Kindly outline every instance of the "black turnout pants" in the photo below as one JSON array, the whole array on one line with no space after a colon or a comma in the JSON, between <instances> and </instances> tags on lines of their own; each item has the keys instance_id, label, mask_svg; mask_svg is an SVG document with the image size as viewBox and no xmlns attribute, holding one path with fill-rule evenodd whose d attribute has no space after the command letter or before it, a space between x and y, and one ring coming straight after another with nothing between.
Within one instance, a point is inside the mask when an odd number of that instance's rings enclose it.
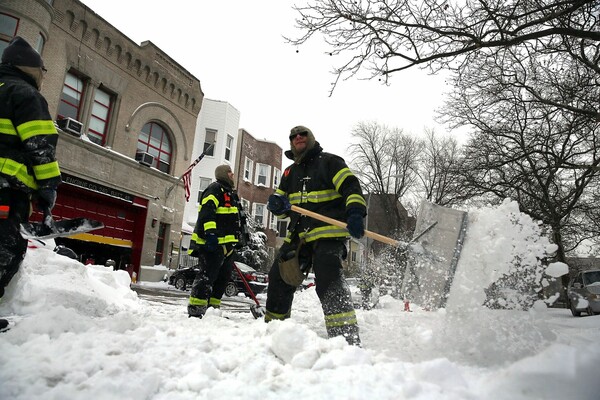
<instances>
[{"instance_id":1,"label":"black turnout pants","mask_svg":"<svg viewBox=\"0 0 600 400\"><path fill-rule=\"evenodd\" d=\"M29 195L22 191L9 188L2 188L0 191L0 204L5 212L7 205L9 208L8 215L0 217L0 298L4 293L4 289L9 283L19 268L25 255L27 248L27 240L22 238L20 231L20 223L28 221L29 216L30 204Z\"/></svg>"},{"instance_id":2,"label":"black turnout pants","mask_svg":"<svg viewBox=\"0 0 600 400\"><path fill-rule=\"evenodd\" d=\"M235 253L232 245L218 246L216 251L210 252L203 249L199 250L199 271L192 285L190 298L200 299L206 301L206 306L211 305L215 305L213 300L212 304L210 298L220 300L224 294L226 286L231 279L235 257Z\"/></svg>"},{"instance_id":3,"label":"black turnout pants","mask_svg":"<svg viewBox=\"0 0 600 400\"><path fill-rule=\"evenodd\" d=\"M325 318L326 327L329 337L343 335L350 344L359 344L357 322L350 291L343 274L342 261L347 255L345 241L332 239L322 239L306 244L307 248L303 250L302 255L307 250L312 262L312 267L315 274L315 280L316 292L320 300ZM288 318L291 314L291 308L295 292L297 288L284 282L279 272L278 256L270 270L267 296L265 321ZM285 254L297 246L285 243L280 249L280 254Z\"/></svg>"}]
</instances>

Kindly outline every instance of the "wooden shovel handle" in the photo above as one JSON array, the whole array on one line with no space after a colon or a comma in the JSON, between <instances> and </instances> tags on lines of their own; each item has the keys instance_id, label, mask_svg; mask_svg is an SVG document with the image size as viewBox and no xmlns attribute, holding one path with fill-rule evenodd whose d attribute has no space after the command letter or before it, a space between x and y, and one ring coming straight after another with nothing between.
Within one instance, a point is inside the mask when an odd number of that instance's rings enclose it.
<instances>
[{"instance_id":1,"label":"wooden shovel handle","mask_svg":"<svg viewBox=\"0 0 600 400\"><path fill-rule=\"evenodd\" d=\"M296 212L310 217L342 228L346 228L347 224L338 220L331 218L303 208L298 206L292 205L291 210ZM366 230L365 231L364 235L378 241L395 246L405 246L406 243L398 241L388 237Z\"/></svg>"}]
</instances>

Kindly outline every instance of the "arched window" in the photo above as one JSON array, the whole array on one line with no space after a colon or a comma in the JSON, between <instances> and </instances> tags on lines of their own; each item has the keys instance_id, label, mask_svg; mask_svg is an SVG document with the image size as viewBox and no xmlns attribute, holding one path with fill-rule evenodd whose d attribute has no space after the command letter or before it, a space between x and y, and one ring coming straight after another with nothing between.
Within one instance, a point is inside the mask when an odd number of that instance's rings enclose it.
<instances>
[{"instance_id":1,"label":"arched window","mask_svg":"<svg viewBox=\"0 0 600 400\"><path fill-rule=\"evenodd\" d=\"M155 158L151 166L156 168L161 171L166 173L170 173L170 164L172 152L171 142L165 129L155 122L149 122L144 125L139 135L137 146L138 152L145 152L150 154Z\"/></svg>"}]
</instances>

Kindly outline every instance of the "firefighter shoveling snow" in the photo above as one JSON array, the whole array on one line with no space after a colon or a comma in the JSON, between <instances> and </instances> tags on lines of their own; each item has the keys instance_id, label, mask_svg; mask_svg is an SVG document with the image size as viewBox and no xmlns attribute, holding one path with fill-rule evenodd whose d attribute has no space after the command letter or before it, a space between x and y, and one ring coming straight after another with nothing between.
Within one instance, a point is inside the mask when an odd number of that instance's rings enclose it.
<instances>
[{"instance_id":1,"label":"firefighter shoveling snow","mask_svg":"<svg viewBox=\"0 0 600 400\"><path fill-rule=\"evenodd\" d=\"M549 289L552 280L566 272L566 265L555 262L538 275L543 257L553 246L539 235L539 226L519 212L514 203L506 202L498 207L469 211L467 235L444 307L425 312L413 299L410 312L404 312L404 302L384 295L375 310L357 310L363 347L348 346L343 338L327 339L322 314L314 288L297 293L291 319L267 324L247 313L212 310L201 320L187 317L184 297L180 303L158 303L139 298L129 287L129 275L100 266L86 266L44 248L29 250L19 273L12 280L0 305L0 316L11 319L11 330L0 334L0 398L15 399L329 399L597 399L600 387L598 379L600 316L573 318L567 309L549 309L543 300L535 300L527 312L519 306L532 300L508 284L516 260L531 267L534 277L522 277ZM428 266L415 264L415 271Z\"/></svg>"}]
</instances>

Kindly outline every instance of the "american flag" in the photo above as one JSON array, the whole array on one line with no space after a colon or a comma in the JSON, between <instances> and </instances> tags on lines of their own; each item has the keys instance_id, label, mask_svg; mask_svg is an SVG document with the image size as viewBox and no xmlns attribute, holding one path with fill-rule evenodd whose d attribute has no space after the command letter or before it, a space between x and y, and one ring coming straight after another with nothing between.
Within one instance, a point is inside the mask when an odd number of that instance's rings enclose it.
<instances>
[{"instance_id":1,"label":"american flag","mask_svg":"<svg viewBox=\"0 0 600 400\"><path fill-rule=\"evenodd\" d=\"M204 151L186 170L180 178L183 181L184 185L186 202L188 202L191 194L191 173L193 169L202 159L206 154L206 153L210 152L214 145L214 143L208 146Z\"/></svg>"},{"instance_id":2,"label":"american flag","mask_svg":"<svg viewBox=\"0 0 600 400\"><path fill-rule=\"evenodd\" d=\"M184 173L182 176L183 184L184 182L185 194L186 202L188 202L191 194L190 186L191 178L191 174L192 170L195 165L196 164L192 164Z\"/></svg>"}]
</instances>

